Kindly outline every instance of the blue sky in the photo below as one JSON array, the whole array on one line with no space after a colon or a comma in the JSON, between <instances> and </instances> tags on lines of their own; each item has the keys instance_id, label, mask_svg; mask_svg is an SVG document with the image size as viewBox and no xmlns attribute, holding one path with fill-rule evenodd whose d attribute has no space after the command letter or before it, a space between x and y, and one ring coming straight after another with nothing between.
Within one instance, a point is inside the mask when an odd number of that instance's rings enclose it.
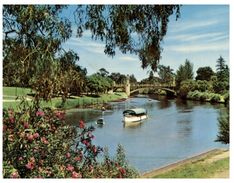
<instances>
[{"instance_id":1,"label":"blue sky","mask_svg":"<svg viewBox=\"0 0 234 183\"><path fill-rule=\"evenodd\" d=\"M229 5L185 5L181 7L181 17L176 21L174 16L171 17L168 26L168 31L165 37L162 45L163 49L162 57L160 61L160 64L167 66L169 65L175 71L178 69L179 65L184 63L186 59L190 60L194 65L194 74L199 67L210 66L215 71L216 60L221 56L226 60L227 64L229 63ZM64 45L64 49L72 49L77 52L80 58L78 64L86 68L88 72L88 75L95 73L101 68L105 68L108 72L119 72L125 74L134 74L138 81L144 78L148 77L148 73L149 69L142 70L141 63L137 55L122 54L118 51L114 58L108 56L104 54L104 44L101 42L92 40L90 32L85 32L82 38L76 38L75 33L76 25L73 26L74 31L73 35ZM71 18L73 17L73 7L69 7L67 11L63 14Z\"/></svg>"}]
</instances>

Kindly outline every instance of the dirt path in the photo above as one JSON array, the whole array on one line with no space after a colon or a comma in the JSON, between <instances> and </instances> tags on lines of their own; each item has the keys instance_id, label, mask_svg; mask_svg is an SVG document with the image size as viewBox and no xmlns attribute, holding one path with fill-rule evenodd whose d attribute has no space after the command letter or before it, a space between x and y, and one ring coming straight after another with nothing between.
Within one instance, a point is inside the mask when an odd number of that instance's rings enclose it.
<instances>
[{"instance_id":1,"label":"dirt path","mask_svg":"<svg viewBox=\"0 0 234 183\"><path fill-rule=\"evenodd\" d=\"M166 166L146 173L142 174L141 178L151 178L157 175L167 172L183 165L205 159L202 163L211 163L227 157L229 157L229 151L227 150L219 149L215 149L210 151L196 155L192 157ZM221 172L217 172L212 178L228 178L229 176L229 171L225 171Z\"/></svg>"}]
</instances>

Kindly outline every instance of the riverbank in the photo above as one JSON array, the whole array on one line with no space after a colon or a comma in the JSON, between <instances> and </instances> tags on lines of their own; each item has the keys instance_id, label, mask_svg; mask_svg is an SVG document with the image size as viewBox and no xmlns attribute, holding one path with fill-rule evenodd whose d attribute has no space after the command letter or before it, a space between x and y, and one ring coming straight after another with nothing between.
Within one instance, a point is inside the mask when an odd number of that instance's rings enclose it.
<instances>
[{"instance_id":1,"label":"riverbank","mask_svg":"<svg viewBox=\"0 0 234 183\"><path fill-rule=\"evenodd\" d=\"M48 102L42 101L41 106L44 107L49 107L55 109L60 108L64 109L79 108L101 108L103 105L108 108L107 103L109 102L126 100L129 97L123 92L116 92L112 93L106 94L101 94L98 96L87 95L81 96L70 96L62 106L62 101L61 97L58 97L52 98L52 100ZM29 105L31 105L33 100L32 93L31 89L27 88L7 87L3 87L3 106L4 108L8 108L10 107L14 109L17 109L21 102L21 98L25 97L24 98L26 102L27 101Z\"/></svg>"},{"instance_id":2,"label":"riverbank","mask_svg":"<svg viewBox=\"0 0 234 183\"><path fill-rule=\"evenodd\" d=\"M192 157L175 163L169 165L149 172L142 174L141 178L229 178L229 150L223 149L215 149L210 151L209 151Z\"/></svg>"}]
</instances>

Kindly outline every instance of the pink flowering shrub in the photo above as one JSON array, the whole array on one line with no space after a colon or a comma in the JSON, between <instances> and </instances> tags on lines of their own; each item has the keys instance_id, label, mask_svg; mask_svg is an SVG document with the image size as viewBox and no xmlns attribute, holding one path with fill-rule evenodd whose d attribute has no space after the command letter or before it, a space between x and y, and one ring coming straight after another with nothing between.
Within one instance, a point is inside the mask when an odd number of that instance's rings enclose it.
<instances>
[{"instance_id":1,"label":"pink flowering shrub","mask_svg":"<svg viewBox=\"0 0 234 183\"><path fill-rule=\"evenodd\" d=\"M65 120L65 111L54 111L48 108L44 109L29 108L20 112L16 112L12 109L4 109L3 114L3 174L4 178L126 178L137 177L138 175L135 170L128 166L125 160L124 152L121 149L118 153L118 149L116 158L112 159L107 155L105 155L103 160L97 157L103 153L102 148L92 143L94 127L85 127L85 123L81 120L77 122L77 126L67 126Z\"/></svg>"}]
</instances>

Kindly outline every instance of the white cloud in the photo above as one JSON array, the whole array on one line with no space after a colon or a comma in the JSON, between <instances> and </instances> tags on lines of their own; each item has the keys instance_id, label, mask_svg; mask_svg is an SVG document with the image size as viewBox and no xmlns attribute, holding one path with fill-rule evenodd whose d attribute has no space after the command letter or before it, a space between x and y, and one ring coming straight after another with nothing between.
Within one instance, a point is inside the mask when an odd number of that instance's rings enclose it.
<instances>
[{"instance_id":1,"label":"white cloud","mask_svg":"<svg viewBox=\"0 0 234 183\"><path fill-rule=\"evenodd\" d=\"M176 33L184 31L192 30L196 29L200 29L208 27L219 24L220 21L218 20L209 20L203 21L205 20L201 21L201 20L186 21L180 22L179 20L169 29L171 33Z\"/></svg>"},{"instance_id":2,"label":"white cloud","mask_svg":"<svg viewBox=\"0 0 234 183\"><path fill-rule=\"evenodd\" d=\"M132 61L137 61L138 59L131 56L123 56L118 58L121 60Z\"/></svg>"},{"instance_id":3,"label":"white cloud","mask_svg":"<svg viewBox=\"0 0 234 183\"><path fill-rule=\"evenodd\" d=\"M207 41L212 39L213 40L219 40L225 38L226 38L227 35L223 35L225 34L222 32L212 32L214 33L209 33L197 34L199 33L195 34L196 33L190 34L183 34L179 35L171 36L167 38L168 40L185 41L192 41L203 40L207 40Z\"/></svg>"},{"instance_id":4,"label":"white cloud","mask_svg":"<svg viewBox=\"0 0 234 183\"><path fill-rule=\"evenodd\" d=\"M229 47L228 42L221 42L223 43L215 44L193 44L187 45L189 44L180 45L166 46L164 49L164 50L177 52L186 53L203 52L211 51L215 51L219 52L220 51L224 51L229 50Z\"/></svg>"}]
</instances>

